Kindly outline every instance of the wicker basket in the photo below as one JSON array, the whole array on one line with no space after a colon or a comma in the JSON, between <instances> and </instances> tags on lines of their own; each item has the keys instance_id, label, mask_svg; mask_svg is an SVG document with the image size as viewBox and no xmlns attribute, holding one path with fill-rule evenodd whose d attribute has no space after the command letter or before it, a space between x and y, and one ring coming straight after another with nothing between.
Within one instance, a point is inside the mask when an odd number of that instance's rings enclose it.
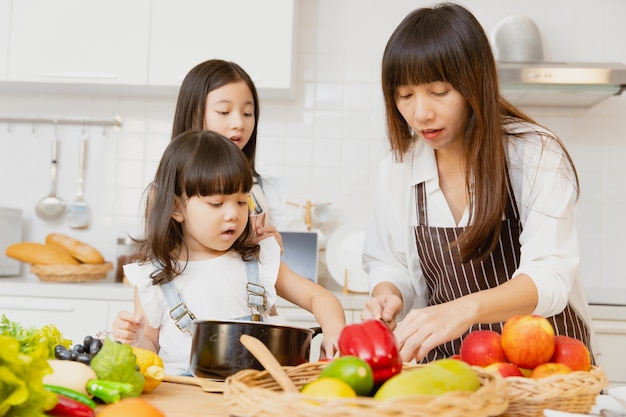
<instances>
[{"instance_id":1,"label":"wicker basket","mask_svg":"<svg viewBox=\"0 0 626 417\"><path fill-rule=\"evenodd\" d=\"M506 378L509 385L508 394L510 405L502 417L544 417L543 409L551 409L584 414L589 413L602 389L609 385L605 372L600 368L595 366L588 372L580 371L538 379L519 377L512 377Z\"/></svg>"},{"instance_id":2,"label":"wicker basket","mask_svg":"<svg viewBox=\"0 0 626 417\"><path fill-rule=\"evenodd\" d=\"M476 392L451 392L436 396L415 396L382 401L367 397L347 398L329 400L304 396L299 393L284 393L277 383L266 371L250 370L242 370L228 377L225 382L224 398L230 414L237 416L272 417L382 417L387 416L430 417L475 417L498 416L506 410L508 405L506 380L497 375L475 368L481 382L481 387ZM322 368L329 363L324 361L303 364L295 367L283 367L298 389L317 377ZM406 370L420 365L405 365Z\"/></svg>"},{"instance_id":3,"label":"wicker basket","mask_svg":"<svg viewBox=\"0 0 626 417\"><path fill-rule=\"evenodd\" d=\"M99 280L105 278L108 272L112 271L113 267L111 261L99 264L62 265L31 265L30 271L43 281L60 282L86 282Z\"/></svg>"}]
</instances>

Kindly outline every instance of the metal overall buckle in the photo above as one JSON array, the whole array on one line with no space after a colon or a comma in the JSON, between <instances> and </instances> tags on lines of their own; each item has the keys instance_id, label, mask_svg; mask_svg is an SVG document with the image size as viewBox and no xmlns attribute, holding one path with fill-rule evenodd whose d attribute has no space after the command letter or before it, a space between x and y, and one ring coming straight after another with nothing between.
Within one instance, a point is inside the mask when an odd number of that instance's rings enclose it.
<instances>
[{"instance_id":1,"label":"metal overall buckle","mask_svg":"<svg viewBox=\"0 0 626 417\"><path fill-rule=\"evenodd\" d=\"M192 332L186 328L197 318L192 312L188 310L187 306L182 302L170 310L170 316L174 321L176 326L180 331L185 332L191 333ZM183 319L188 319L181 325L180 321L185 320Z\"/></svg>"}]
</instances>

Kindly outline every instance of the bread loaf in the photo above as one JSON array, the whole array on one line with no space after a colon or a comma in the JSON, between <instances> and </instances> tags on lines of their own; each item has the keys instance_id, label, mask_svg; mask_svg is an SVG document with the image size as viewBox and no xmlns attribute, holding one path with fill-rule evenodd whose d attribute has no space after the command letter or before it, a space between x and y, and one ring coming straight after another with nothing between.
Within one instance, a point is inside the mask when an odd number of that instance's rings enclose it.
<instances>
[{"instance_id":1,"label":"bread loaf","mask_svg":"<svg viewBox=\"0 0 626 417\"><path fill-rule=\"evenodd\" d=\"M20 261L37 265L53 265L58 264L75 265L79 264L78 260L71 256L69 253L57 246L50 245L33 242L21 242L10 245L6 250L6 255L11 258L16 259Z\"/></svg>"},{"instance_id":2,"label":"bread loaf","mask_svg":"<svg viewBox=\"0 0 626 417\"><path fill-rule=\"evenodd\" d=\"M94 264L99 264L104 262L104 259L101 253L93 247L83 242L64 234L58 233L51 233L46 236L45 241L47 245L56 246L64 250L79 261L83 263Z\"/></svg>"}]
</instances>

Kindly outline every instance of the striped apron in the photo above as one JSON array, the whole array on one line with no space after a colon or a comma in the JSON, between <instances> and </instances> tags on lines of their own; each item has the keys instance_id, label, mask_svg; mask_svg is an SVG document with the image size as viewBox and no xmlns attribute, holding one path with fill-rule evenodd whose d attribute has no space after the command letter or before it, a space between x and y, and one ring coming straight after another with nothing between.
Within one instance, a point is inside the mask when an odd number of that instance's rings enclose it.
<instances>
[{"instance_id":1,"label":"striped apron","mask_svg":"<svg viewBox=\"0 0 626 417\"><path fill-rule=\"evenodd\" d=\"M450 243L456 240L465 229L454 227L428 227L426 188L423 182L415 185L417 224L414 229L420 263L429 291L429 305L441 304L478 291L495 287L507 281L518 267L520 260L520 248L519 237L522 229L515 198L508 180L509 197L498 243L493 252L483 262L471 261L461 264L458 248L450 249ZM562 334L582 340L591 352L589 331L585 323L568 304L560 314L548 318L555 330L555 334ZM458 354L463 338L473 330L493 330L501 334L503 322L496 323L475 323L461 337L442 344L431 351L422 362L428 362Z\"/></svg>"}]
</instances>

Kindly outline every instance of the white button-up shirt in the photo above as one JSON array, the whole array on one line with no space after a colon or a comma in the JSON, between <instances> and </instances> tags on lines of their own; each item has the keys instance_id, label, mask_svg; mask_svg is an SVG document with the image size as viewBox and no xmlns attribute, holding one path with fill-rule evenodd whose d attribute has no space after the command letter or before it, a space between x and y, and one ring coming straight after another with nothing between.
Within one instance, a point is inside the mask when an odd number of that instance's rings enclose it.
<instances>
[{"instance_id":1,"label":"white button-up shirt","mask_svg":"<svg viewBox=\"0 0 626 417\"><path fill-rule=\"evenodd\" d=\"M593 332L587 303L579 273L579 248L574 216L576 192L574 175L560 146L554 141L538 135L535 130L544 130L537 126L517 123L515 129L526 133L523 138L507 137L507 163L522 227L520 238L521 254L519 268L511 275L528 274L537 286L538 302L533 314L551 316L560 313L568 301ZM380 282L393 282L402 294L404 306L401 318L412 308L425 306L428 301L426 282L420 266L414 232L417 222L414 186L422 181L426 184L428 225L432 227L465 227L469 221L469 208L465 210L460 222L456 223L439 184L434 150L422 140L417 141L401 162L396 162L390 153L382 162L379 170L377 189L364 245L363 266L369 277L370 292Z\"/></svg>"}]
</instances>

